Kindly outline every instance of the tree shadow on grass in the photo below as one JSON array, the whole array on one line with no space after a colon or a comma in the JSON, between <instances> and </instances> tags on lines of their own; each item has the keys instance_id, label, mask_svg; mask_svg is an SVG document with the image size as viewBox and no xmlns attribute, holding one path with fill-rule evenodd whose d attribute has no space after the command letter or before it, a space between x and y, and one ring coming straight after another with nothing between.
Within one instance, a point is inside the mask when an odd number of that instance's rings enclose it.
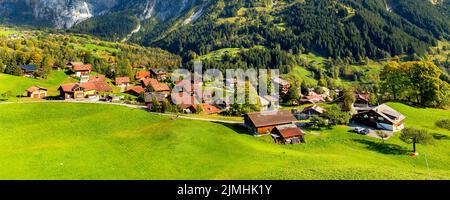
<instances>
[{"instance_id":1,"label":"tree shadow on grass","mask_svg":"<svg viewBox=\"0 0 450 200\"><path fill-rule=\"evenodd\" d=\"M212 122L218 124L219 124L231 129L235 132L239 134L252 135L254 135L248 130L250 129L246 128L243 124L233 124L218 122Z\"/></svg>"},{"instance_id":2,"label":"tree shadow on grass","mask_svg":"<svg viewBox=\"0 0 450 200\"><path fill-rule=\"evenodd\" d=\"M435 134L432 134L433 138L437 140L450 140L450 137L447 135L437 133L433 133Z\"/></svg>"},{"instance_id":3,"label":"tree shadow on grass","mask_svg":"<svg viewBox=\"0 0 450 200\"><path fill-rule=\"evenodd\" d=\"M396 155L400 155L409 153L408 149L399 145L393 144L388 144L386 143L384 144L380 142L376 142L360 139L354 139L353 141L366 145L365 148L369 150L378 152L383 154Z\"/></svg>"}]
</instances>

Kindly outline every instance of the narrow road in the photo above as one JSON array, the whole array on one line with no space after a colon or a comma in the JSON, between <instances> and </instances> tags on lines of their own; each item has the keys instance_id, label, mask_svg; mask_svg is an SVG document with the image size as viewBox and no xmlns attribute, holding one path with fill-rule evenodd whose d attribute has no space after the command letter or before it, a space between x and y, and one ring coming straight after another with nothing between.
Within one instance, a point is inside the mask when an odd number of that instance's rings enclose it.
<instances>
[{"instance_id":1,"label":"narrow road","mask_svg":"<svg viewBox=\"0 0 450 200\"><path fill-rule=\"evenodd\" d=\"M94 104L113 105L126 107L143 110L149 112L153 114L161 115L171 117L175 117L183 119L195 120L200 121L204 121L220 123L231 124L243 124L242 122L236 121L222 120L212 119L202 118L192 117L174 114L175 113L162 113L152 112L148 110L146 106L120 103L115 103L96 101L77 101L57 100L54 100L50 101L33 101L11 102L0 102L0 105L7 104L22 104L43 103L75 103Z\"/></svg>"}]
</instances>

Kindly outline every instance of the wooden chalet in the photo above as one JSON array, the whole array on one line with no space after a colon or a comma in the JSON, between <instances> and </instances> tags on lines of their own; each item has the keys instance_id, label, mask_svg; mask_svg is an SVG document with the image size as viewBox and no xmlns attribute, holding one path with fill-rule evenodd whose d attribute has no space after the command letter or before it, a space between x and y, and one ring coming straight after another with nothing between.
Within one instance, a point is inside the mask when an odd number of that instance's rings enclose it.
<instances>
[{"instance_id":1,"label":"wooden chalet","mask_svg":"<svg viewBox=\"0 0 450 200\"><path fill-rule=\"evenodd\" d=\"M129 77L116 77L114 82L116 86L121 87L126 87L130 86L130 84L131 82Z\"/></svg>"},{"instance_id":2,"label":"wooden chalet","mask_svg":"<svg viewBox=\"0 0 450 200\"><path fill-rule=\"evenodd\" d=\"M159 81L163 81L167 79L168 75L168 74L165 70L161 69L151 69L150 72L150 78L157 79Z\"/></svg>"},{"instance_id":3,"label":"wooden chalet","mask_svg":"<svg viewBox=\"0 0 450 200\"><path fill-rule=\"evenodd\" d=\"M69 62L67 65L67 66L72 72L77 77L88 76L92 71L92 65L90 64L85 64L82 62Z\"/></svg>"},{"instance_id":4,"label":"wooden chalet","mask_svg":"<svg viewBox=\"0 0 450 200\"><path fill-rule=\"evenodd\" d=\"M135 75L135 79L139 81L149 78L150 78L150 72L148 71L137 71Z\"/></svg>"},{"instance_id":5,"label":"wooden chalet","mask_svg":"<svg viewBox=\"0 0 450 200\"><path fill-rule=\"evenodd\" d=\"M322 116L324 114L325 110L325 109L317 105L313 105L311 106L305 107L300 114L304 115L305 117L305 119L309 119L312 116Z\"/></svg>"},{"instance_id":6,"label":"wooden chalet","mask_svg":"<svg viewBox=\"0 0 450 200\"><path fill-rule=\"evenodd\" d=\"M145 89L141 86L130 86L126 88L126 93L130 94L134 96L139 96L143 93L145 93Z\"/></svg>"},{"instance_id":7,"label":"wooden chalet","mask_svg":"<svg viewBox=\"0 0 450 200\"><path fill-rule=\"evenodd\" d=\"M167 95L165 93L159 92L147 92L144 94L144 98L145 104L149 109L152 109L153 105L153 102L156 101L160 103L162 103L167 99Z\"/></svg>"},{"instance_id":8,"label":"wooden chalet","mask_svg":"<svg viewBox=\"0 0 450 200\"><path fill-rule=\"evenodd\" d=\"M63 85L62 84L58 90L60 91L60 96L67 100L68 99L80 99L93 97L97 95L97 88L95 84L91 82L86 82L88 83L72 83Z\"/></svg>"},{"instance_id":9,"label":"wooden chalet","mask_svg":"<svg viewBox=\"0 0 450 200\"><path fill-rule=\"evenodd\" d=\"M272 80L274 83L279 85L280 90L279 92L281 96L287 95L287 93L288 93L291 86L289 82L286 80L279 78L273 78L273 80Z\"/></svg>"},{"instance_id":10,"label":"wooden chalet","mask_svg":"<svg viewBox=\"0 0 450 200\"><path fill-rule=\"evenodd\" d=\"M275 143L280 144L295 144L304 142L304 138L305 134L302 130L295 125L293 124L289 124L285 125L282 125L276 126L273 130L271 134L272 138L275 140Z\"/></svg>"},{"instance_id":11,"label":"wooden chalet","mask_svg":"<svg viewBox=\"0 0 450 200\"><path fill-rule=\"evenodd\" d=\"M144 87L149 87L151 91L155 92L159 92L170 93L170 88L167 84L163 83L160 83L157 79L149 78L142 81Z\"/></svg>"},{"instance_id":12,"label":"wooden chalet","mask_svg":"<svg viewBox=\"0 0 450 200\"><path fill-rule=\"evenodd\" d=\"M361 123L374 128L386 130L396 132L400 131L404 129L404 121L406 117L397 111L390 107L384 104L382 105L364 110L359 110L358 113L353 116L352 120L358 123Z\"/></svg>"},{"instance_id":13,"label":"wooden chalet","mask_svg":"<svg viewBox=\"0 0 450 200\"><path fill-rule=\"evenodd\" d=\"M37 99L41 99L47 97L47 93L48 89L43 87L37 86L33 86L27 89L27 96L31 98Z\"/></svg>"},{"instance_id":14,"label":"wooden chalet","mask_svg":"<svg viewBox=\"0 0 450 200\"><path fill-rule=\"evenodd\" d=\"M35 77L36 72L37 68L36 65L21 65L19 66L22 71L22 75L26 77Z\"/></svg>"},{"instance_id":15,"label":"wooden chalet","mask_svg":"<svg viewBox=\"0 0 450 200\"><path fill-rule=\"evenodd\" d=\"M297 120L292 114L289 110L279 110L275 111L269 111L263 112L249 113L244 116L245 125L254 133L259 135L270 134L276 126L294 124Z\"/></svg>"}]
</instances>

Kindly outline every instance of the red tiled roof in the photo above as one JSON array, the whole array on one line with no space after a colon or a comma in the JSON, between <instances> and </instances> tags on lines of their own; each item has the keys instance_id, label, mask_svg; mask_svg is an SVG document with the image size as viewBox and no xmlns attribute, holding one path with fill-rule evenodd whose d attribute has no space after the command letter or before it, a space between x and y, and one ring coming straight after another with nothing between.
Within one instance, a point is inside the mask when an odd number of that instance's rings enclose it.
<instances>
[{"instance_id":1,"label":"red tiled roof","mask_svg":"<svg viewBox=\"0 0 450 200\"><path fill-rule=\"evenodd\" d=\"M72 83L68 83L70 84L65 84L60 86L60 89L64 91L65 92L73 92L74 89L80 86L78 85L80 84Z\"/></svg>"},{"instance_id":2,"label":"red tiled roof","mask_svg":"<svg viewBox=\"0 0 450 200\"><path fill-rule=\"evenodd\" d=\"M170 89L168 85L164 83L159 83L158 80L154 79L147 79L143 80L143 82L144 86L148 86L149 85L153 88L155 92L168 91L170 91Z\"/></svg>"},{"instance_id":3,"label":"red tiled roof","mask_svg":"<svg viewBox=\"0 0 450 200\"><path fill-rule=\"evenodd\" d=\"M47 88L45 88L38 86L33 86L29 88L28 87L27 92L33 93L31 92L34 92L39 90L43 90L47 91Z\"/></svg>"},{"instance_id":4,"label":"red tiled roof","mask_svg":"<svg viewBox=\"0 0 450 200\"><path fill-rule=\"evenodd\" d=\"M99 81L97 82L93 82L95 86L97 91L102 92L108 92L112 91L112 89L106 81Z\"/></svg>"},{"instance_id":5,"label":"red tiled roof","mask_svg":"<svg viewBox=\"0 0 450 200\"><path fill-rule=\"evenodd\" d=\"M277 126L276 128L283 138L289 138L298 136L302 136L302 137L306 134L303 131L294 125L290 125L288 126Z\"/></svg>"},{"instance_id":6,"label":"red tiled roof","mask_svg":"<svg viewBox=\"0 0 450 200\"><path fill-rule=\"evenodd\" d=\"M305 108L304 108L302 112L305 112L309 110L314 110L318 112L319 113L323 114L325 111L325 109L317 105L312 105L314 106L309 106Z\"/></svg>"},{"instance_id":7,"label":"red tiled roof","mask_svg":"<svg viewBox=\"0 0 450 200\"><path fill-rule=\"evenodd\" d=\"M277 125L293 123L294 122L298 120L292 115L292 113L288 110L278 110L276 111L270 111L264 112L250 113L246 114L246 115L251 122L252 122L255 127L260 127Z\"/></svg>"},{"instance_id":8,"label":"red tiled roof","mask_svg":"<svg viewBox=\"0 0 450 200\"><path fill-rule=\"evenodd\" d=\"M220 112L221 110L217 107L213 105L207 104L202 104L203 111L208 114L215 114Z\"/></svg>"},{"instance_id":9,"label":"red tiled roof","mask_svg":"<svg viewBox=\"0 0 450 200\"><path fill-rule=\"evenodd\" d=\"M105 82L106 80L106 79L105 75L98 75L94 76L92 75L90 76L89 77L89 82Z\"/></svg>"},{"instance_id":10,"label":"red tiled roof","mask_svg":"<svg viewBox=\"0 0 450 200\"><path fill-rule=\"evenodd\" d=\"M90 64L85 64L81 65L74 65L72 69L74 71L91 71L92 69L92 65Z\"/></svg>"},{"instance_id":11,"label":"red tiled roof","mask_svg":"<svg viewBox=\"0 0 450 200\"><path fill-rule=\"evenodd\" d=\"M126 83L130 83L131 82L129 77L116 77L115 80L115 84L118 85Z\"/></svg>"},{"instance_id":12,"label":"red tiled roof","mask_svg":"<svg viewBox=\"0 0 450 200\"><path fill-rule=\"evenodd\" d=\"M137 94L140 94L145 92L145 89L143 87L139 86L129 86L131 87L127 87L126 91L129 92L133 92Z\"/></svg>"},{"instance_id":13,"label":"red tiled roof","mask_svg":"<svg viewBox=\"0 0 450 200\"><path fill-rule=\"evenodd\" d=\"M146 78L150 76L150 72L148 71L140 71L136 72L136 76L135 74L136 79L142 79Z\"/></svg>"},{"instance_id":14,"label":"red tiled roof","mask_svg":"<svg viewBox=\"0 0 450 200\"><path fill-rule=\"evenodd\" d=\"M88 91L97 90L97 86L92 82L88 82L84 83L81 83L78 85Z\"/></svg>"}]
</instances>

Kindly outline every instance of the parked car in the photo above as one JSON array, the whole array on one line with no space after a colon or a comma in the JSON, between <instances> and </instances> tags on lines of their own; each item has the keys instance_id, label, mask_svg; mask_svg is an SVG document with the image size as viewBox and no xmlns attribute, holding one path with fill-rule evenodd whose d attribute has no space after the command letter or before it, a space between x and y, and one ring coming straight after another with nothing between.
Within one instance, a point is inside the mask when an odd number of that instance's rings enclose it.
<instances>
[{"instance_id":1,"label":"parked car","mask_svg":"<svg viewBox=\"0 0 450 200\"><path fill-rule=\"evenodd\" d=\"M370 133L370 130L366 128L358 127L357 126L354 130L355 132L359 134L366 135Z\"/></svg>"}]
</instances>

